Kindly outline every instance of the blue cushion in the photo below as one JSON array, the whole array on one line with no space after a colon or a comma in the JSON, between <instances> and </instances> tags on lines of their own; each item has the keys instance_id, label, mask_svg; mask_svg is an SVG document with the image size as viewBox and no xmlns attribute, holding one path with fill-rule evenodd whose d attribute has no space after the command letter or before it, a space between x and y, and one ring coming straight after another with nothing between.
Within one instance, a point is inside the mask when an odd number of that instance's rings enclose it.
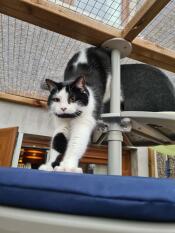
<instances>
[{"instance_id":1,"label":"blue cushion","mask_svg":"<svg viewBox=\"0 0 175 233\"><path fill-rule=\"evenodd\" d=\"M41 210L80 215L97 216L105 217L143 220L156 221L175 221L175 181L172 179L158 179L150 178L130 177L78 174L65 173L47 172L34 170L11 168L0 168L0 204L10 206Z\"/></svg>"}]
</instances>

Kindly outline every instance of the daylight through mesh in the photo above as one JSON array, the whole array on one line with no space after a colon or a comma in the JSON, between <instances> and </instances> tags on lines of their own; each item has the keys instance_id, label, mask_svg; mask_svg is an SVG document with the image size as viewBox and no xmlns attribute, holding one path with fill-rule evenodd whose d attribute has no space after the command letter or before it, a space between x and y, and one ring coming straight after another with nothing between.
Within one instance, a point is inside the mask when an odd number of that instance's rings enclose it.
<instances>
[{"instance_id":1,"label":"daylight through mesh","mask_svg":"<svg viewBox=\"0 0 175 233\"><path fill-rule=\"evenodd\" d=\"M146 1L144 0L86 0L54 0L48 0L48 1L53 3L64 7L69 9L82 15L85 15L94 20L96 20L108 25L114 27L118 29L122 29L127 23L136 13L144 3Z\"/></svg>"},{"instance_id":2,"label":"daylight through mesh","mask_svg":"<svg viewBox=\"0 0 175 233\"><path fill-rule=\"evenodd\" d=\"M163 47L173 50L175 50L175 1L173 0L171 0L164 8L140 34L139 36L144 38L145 39L155 43Z\"/></svg>"}]
</instances>

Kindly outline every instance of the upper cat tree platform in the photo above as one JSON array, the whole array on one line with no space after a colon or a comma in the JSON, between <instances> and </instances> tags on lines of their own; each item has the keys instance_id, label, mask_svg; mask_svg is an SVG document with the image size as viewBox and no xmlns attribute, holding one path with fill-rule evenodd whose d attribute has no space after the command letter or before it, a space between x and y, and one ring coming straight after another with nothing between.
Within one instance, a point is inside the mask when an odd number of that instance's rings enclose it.
<instances>
[{"instance_id":1,"label":"upper cat tree platform","mask_svg":"<svg viewBox=\"0 0 175 233\"><path fill-rule=\"evenodd\" d=\"M175 112L144 112L136 111L138 112L132 111L122 111L120 117L113 114L106 114L101 116L109 122L116 120L118 120L122 128L123 134L123 145L132 147L133 146L151 146L163 144L175 144ZM103 136L99 134L98 140L97 138L96 143L102 143L106 139L107 133L103 132Z\"/></svg>"}]
</instances>

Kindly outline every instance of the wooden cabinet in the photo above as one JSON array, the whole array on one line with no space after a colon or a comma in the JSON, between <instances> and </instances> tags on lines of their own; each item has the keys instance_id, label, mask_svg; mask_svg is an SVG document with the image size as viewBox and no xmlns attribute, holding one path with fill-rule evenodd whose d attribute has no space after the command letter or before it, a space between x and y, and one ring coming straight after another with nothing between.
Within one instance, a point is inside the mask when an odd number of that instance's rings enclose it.
<instances>
[{"instance_id":1,"label":"wooden cabinet","mask_svg":"<svg viewBox=\"0 0 175 233\"><path fill-rule=\"evenodd\" d=\"M123 150L122 153L122 175L125 176L129 176L133 175L131 173L131 151L129 150Z\"/></svg>"},{"instance_id":2,"label":"wooden cabinet","mask_svg":"<svg viewBox=\"0 0 175 233\"><path fill-rule=\"evenodd\" d=\"M4 166L7 167L11 166L11 164L13 156L14 150L16 143L17 136L18 132L18 127L14 127L12 128L8 128L0 129L0 166Z\"/></svg>"},{"instance_id":3,"label":"wooden cabinet","mask_svg":"<svg viewBox=\"0 0 175 233\"><path fill-rule=\"evenodd\" d=\"M102 165L106 165L107 167L108 159L108 147L106 146L89 146L85 154L81 160L80 162L83 164L91 164ZM122 153L122 175L125 176L130 176L132 175L131 170L131 150L123 150Z\"/></svg>"},{"instance_id":4,"label":"wooden cabinet","mask_svg":"<svg viewBox=\"0 0 175 233\"><path fill-rule=\"evenodd\" d=\"M18 127L16 127L12 128L0 129L0 166L11 166L14 150L16 144L16 140L18 132ZM108 148L109 147L105 146L90 145L87 150L80 162L83 164L88 165L86 164L106 165L107 167L108 159ZM33 135L25 134L22 141L22 149L26 149L24 148L30 149L41 150L39 149L45 148L46 150L49 149L50 142L50 138L45 136ZM129 150L123 150L122 157L122 175L126 176L130 176L131 174L131 151Z\"/></svg>"}]
</instances>

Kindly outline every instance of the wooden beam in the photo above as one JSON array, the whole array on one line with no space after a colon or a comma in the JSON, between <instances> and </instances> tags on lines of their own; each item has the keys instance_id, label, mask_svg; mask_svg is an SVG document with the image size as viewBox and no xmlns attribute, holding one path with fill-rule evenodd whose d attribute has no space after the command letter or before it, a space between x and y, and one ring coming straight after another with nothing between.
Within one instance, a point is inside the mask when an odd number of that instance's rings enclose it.
<instances>
[{"instance_id":1,"label":"wooden beam","mask_svg":"<svg viewBox=\"0 0 175 233\"><path fill-rule=\"evenodd\" d=\"M132 46L133 44L133 50L130 56L129 57L136 60L152 65L168 70L172 72L175 72L175 52L159 46L146 40L145 40L137 38L133 41Z\"/></svg>"},{"instance_id":2,"label":"wooden beam","mask_svg":"<svg viewBox=\"0 0 175 233\"><path fill-rule=\"evenodd\" d=\"M145 3L135 15L127 24L122 32L122 37L129 41L131 41L144 29L159 12L171 1L169 0L147 0Z\"/></svg>"},{"instance_id":3,"label":"wooden beam","mask_svg":"<svg viewBox=\"0 0 175 233\"><path fill-rule=\"evenodd\" d=\"M16 18L38 26L64 35L84 42L96 45L101 45L105 41L114 37L120 37L121 33L114 28L110 27L91 19L88 17L84 16L65 8L49 2L44 0L0 0L0 12L2 13Z\"/></svg>"},{"instance_id":4,"label":"wooden beam","mask_svg":"<svg viewBox=\"0 0 175 233\"><path fill-rule=\"evenodd\" d=\"M0 93L0 100L2 100L16 103L21 104L28 105L36 107L41 107L46 108L47 106L47 102L45 101L29 98L15 95L4 93Z\"/></svg>"}]
</instances>

